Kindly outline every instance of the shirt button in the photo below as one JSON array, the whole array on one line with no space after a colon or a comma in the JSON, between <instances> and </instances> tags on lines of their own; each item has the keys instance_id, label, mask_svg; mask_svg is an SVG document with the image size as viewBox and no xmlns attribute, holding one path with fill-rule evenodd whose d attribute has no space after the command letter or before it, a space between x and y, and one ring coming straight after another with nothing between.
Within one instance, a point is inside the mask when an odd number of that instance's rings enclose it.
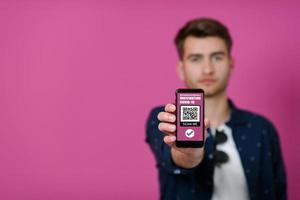
<instances>
[{"instance_id":1,"label":"shirt button","mask_svg":"<svg viewBox=\"0 0 300 200\"><path fill-rule=\"evenodd\" d=\"M264 194L267 194L265 195L269 194L269 190L265 189L267 190L264 190Z\"/></svg>"},{"instance_id":2,"label":"shirt button","mask_svg":"<svg viewBox=\"0 0 300 200\"><path fill-rule=\"evenodd\" d=\"M270 157L273 155L271 154L273 153L269 152L266 154Z\"/></svg>"},{"instance_id":3,"label":"shirt button","mask_svg":"<svg viewBox=\"0 0 300 200\"><path fill-rule=\"evenodd\" d=\"M242 134L241 139L245 141L246 140L246 136L244 134L243 136Z\"/></svg>"},{"instance_id":4,"label":"shirt button","mask_svg":"<svg viewBox=\"0 0 300 200\"><path fill-rule=\"evenodd\" d=\"M181 174L181 170L180 169L176 169L172 172L177 175L180 174Z\"/></svg>"},{"instance_id":5,"label":"shirt button","mask_svg":"<svg viewBox=\"0 0 300 200\"><path fill-rule=\"evenodd\" d=\"M259 142L255 145L259 148L262 146L260 142Z\"/></svg>"}]
</instances>

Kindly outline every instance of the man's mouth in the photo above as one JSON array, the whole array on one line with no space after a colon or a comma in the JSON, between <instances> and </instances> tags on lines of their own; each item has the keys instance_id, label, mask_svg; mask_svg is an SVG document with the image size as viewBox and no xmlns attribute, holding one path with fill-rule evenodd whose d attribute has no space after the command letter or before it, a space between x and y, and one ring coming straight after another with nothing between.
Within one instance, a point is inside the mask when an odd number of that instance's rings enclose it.
<instances>
[{"instance_id":1,"label":"man's mouth","mask_svg":"<svg viewBox=\"0 0 300 200\"><path fill-rule=\"evenodd\" d=\"M203 79L199 81L201 84L209 85L214 83L217 81L214 79Z\"/></svg>"}]
</instances>

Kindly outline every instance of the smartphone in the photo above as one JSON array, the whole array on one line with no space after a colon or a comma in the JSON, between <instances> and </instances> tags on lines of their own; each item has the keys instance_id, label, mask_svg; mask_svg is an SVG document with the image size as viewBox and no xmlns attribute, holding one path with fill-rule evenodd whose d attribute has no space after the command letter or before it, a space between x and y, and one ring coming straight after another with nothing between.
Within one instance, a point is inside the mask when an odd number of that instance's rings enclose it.
<instances>
[{"instance_id":1,"label":"smartphone","mask_svg":"<svg viewBox=\"0 0 300 200\"><path fill-rule=\"evenodd\" d=\"M198 148L203 147L204 143L204 130L205 132L204 123L204 91L201 89L177 89L175 94L176 98L176 147L193 148Z\"/></svg>"}]
</instances>

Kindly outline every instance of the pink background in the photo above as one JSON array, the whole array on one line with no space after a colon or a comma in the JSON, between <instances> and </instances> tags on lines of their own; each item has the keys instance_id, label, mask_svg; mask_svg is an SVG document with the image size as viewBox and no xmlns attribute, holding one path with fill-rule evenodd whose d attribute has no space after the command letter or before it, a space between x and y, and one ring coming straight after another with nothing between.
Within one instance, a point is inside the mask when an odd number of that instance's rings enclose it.
<instances>
[{"instance_id":1,"label":"pink background","mask_svg":"<svg viewBox=\"0 0 300 200\"><path fill-rule=\"evenodd\" d=\"M300 50L299 5L296 1L260 1L249 3L233 0L223 3L223 1L155 1L123 0L116 1L77 0L73 1L1 0L0 5L0 188L0 199L10 200L14 199L53 199L57 200L74 199L158 199L158 191L157 174L153 157L144 141L145 136L144 125L150 109L154 106L174 101L174 90L183 85L176 76L175 69L177 57L173 43L174 34L187 20L200 16L208 16L217 18L229 26L234 39L233 54L237 63L228 92L237 105L265 115L273 121L279 131L288 174L289 192L290 199L296 199L300 195L299 188L300 174L299 170L300 161L299 150L300 130L296 123L300 122L299 114L300 106L300 63L299 54Z\"/></svg>"}]
</instances>

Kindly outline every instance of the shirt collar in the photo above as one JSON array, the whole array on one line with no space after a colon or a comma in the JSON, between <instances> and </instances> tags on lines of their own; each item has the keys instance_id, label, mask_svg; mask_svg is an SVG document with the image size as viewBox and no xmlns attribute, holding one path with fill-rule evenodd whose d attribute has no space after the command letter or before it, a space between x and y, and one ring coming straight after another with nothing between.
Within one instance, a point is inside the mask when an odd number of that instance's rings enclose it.
<instances>
[{"instance_id":1,"label":"shirt collar","mask_svg":"<svg viewBox=\"0 0 300 200\"><path fill-rule=\"evenodd\" d=\"M231 114L230 119L226 124L227 125L231 127L231 126L238 125L242 124L247 123L247 120L243 114L242 110L241 110L235 106L235 105L231 99L228 99L229 106L231 110Z\"/></svg>"}]
</instances>

